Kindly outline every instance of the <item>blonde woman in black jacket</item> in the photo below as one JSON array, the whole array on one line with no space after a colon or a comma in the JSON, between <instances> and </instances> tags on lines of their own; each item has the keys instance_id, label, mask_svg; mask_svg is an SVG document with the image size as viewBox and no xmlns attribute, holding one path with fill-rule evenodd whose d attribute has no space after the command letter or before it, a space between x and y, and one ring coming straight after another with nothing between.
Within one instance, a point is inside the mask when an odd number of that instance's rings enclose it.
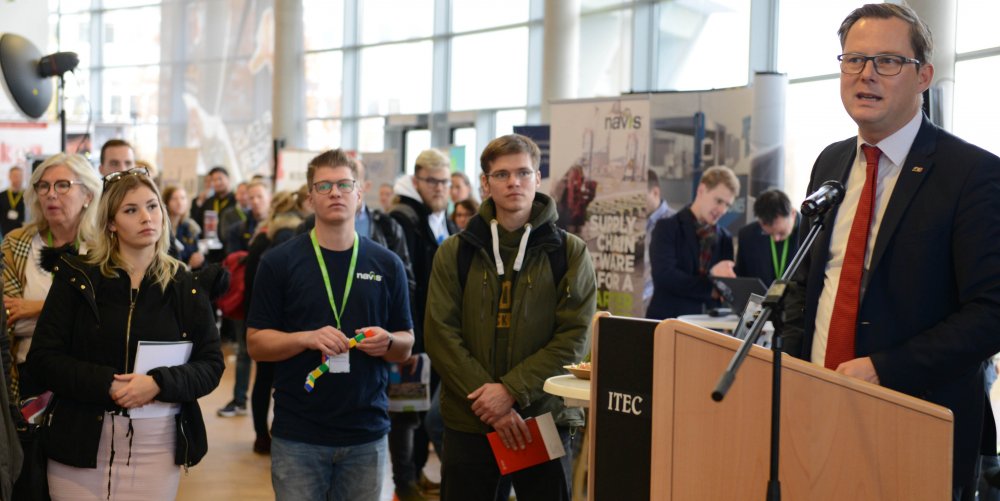
<instances>
[{"instance_id":1,"label":"blonde woman in black jacket","mask_svg":"<svg viewBox=\"0 0 1000 501\"><path fill-rule=\"evenodd\" d=\"M53 266L54 281L37 326L27 362L46 388L54 392L54 405L46 422L49 488L53 499L159 500L176 498L180 469L197 463L207 450L207 438L197 399L216 388L224 368L219 339L208 298L182 264L168 256L169 234L168 223L158 190L143 169L134 169L106 176L98 217L99 233L87 258L64 256ZM191 357L181 365L154 368L145 374L133 373L138 341L193 342ZM132 420L129 412L153 401L181 404L167 416Z\"/></svg>"}]
</instances>

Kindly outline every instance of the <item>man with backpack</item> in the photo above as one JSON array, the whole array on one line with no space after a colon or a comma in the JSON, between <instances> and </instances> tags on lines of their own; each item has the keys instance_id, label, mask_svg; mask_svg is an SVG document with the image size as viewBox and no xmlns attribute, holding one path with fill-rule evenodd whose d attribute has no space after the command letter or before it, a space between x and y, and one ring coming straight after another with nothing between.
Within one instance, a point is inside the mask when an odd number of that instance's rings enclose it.
<instances>
[{"instance_id":1,"label":"man with backpack","mask_svg":"<svg viewBox=\"0 0 1000 501\"><path fill-rule=\"evenodd\" d=\"M514 134L494 139L481 154L482 182L490 195L463 233L445 240L435 257L428 293L425 329L427 350L442 380L441 410L445 425L441 500L492 499L501 477L486 434L495 430L508 449L520 449L533 439L524 420L551 412L568 455L513 473L510 477L516 493L529 499L570 500L571 442L576 428L584 424L582 409L566 409L561 398L546 394L542 388L546 378L564 373L562 366L580 361L588 350L591 321L596 309L596 279L586 244L581 239L558 228L555 201L536 191L540 183L538 146L526 137Z\"/></svg>"},{"instance_id":2,"label":"man with backpack","mask_svg":"<svg viewBox=\"0 0 1000 501\"><path fill-rule=\"evenodd\" d=\"M451 175L450 158L439 150L429 149L421 152L416 159L414 175L410 178L401 178L397 184L398 203L389 214L402 227L406 246L415 281L411 302L412 316L415 329L415 344L410 359L401 365L401 371L407 371L416 366L420 353L424 352L423 327L428 284L435 253L445 238L457 232L457 226L446 216ZM429 438L423 424L427 412L391 412L392 428L388 439L396 494L400 501L422 501L434 488L422 473L428 457ZM431 375L431 391L437 388L437 376Z\"/></svg>"}]
</instances>

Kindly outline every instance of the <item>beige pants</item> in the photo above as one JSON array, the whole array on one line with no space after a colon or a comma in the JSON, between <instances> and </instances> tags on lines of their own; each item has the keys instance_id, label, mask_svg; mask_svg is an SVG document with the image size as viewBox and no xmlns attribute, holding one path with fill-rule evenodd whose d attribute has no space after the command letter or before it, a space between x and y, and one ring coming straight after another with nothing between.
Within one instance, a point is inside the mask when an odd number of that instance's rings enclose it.
<instances>
[{"instance_id":1,"label":"beige pants","mask_svg":"<svg viewBox=\"0 0 1000 501\"><path fill-rule=\"evenodd\" d=\"M175 428L174 417L131 420L134 433L131 439L131 459L128 432L130 418L105 414L98 452L96 469L71 467L49 459L47 476L52 501L108 500L109 470L110 468L110 501L148 501L171 500L176 498L180 475L180 467L174 463ZM113 433L114 463L109 465L112 449L112 424Z\"/></svg>"}]
</instances>

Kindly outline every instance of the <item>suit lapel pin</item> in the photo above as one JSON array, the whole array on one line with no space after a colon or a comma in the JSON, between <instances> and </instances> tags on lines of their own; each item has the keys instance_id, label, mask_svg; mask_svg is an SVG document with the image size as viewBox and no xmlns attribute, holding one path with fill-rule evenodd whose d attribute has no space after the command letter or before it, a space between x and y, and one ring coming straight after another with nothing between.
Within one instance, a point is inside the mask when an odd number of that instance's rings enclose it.
<instances>
[{"instance_id":1,"label":"suit lapel pin","mask_svg":"<svg viewBox=\"0 0 1000 501\"><path fill-rule=\"evenodd\" d=\"M913 166L912 172L918 173L922 173L924 170L924 168L919 166L915 166L914 168Z\"/></svg>"}]
</instances>

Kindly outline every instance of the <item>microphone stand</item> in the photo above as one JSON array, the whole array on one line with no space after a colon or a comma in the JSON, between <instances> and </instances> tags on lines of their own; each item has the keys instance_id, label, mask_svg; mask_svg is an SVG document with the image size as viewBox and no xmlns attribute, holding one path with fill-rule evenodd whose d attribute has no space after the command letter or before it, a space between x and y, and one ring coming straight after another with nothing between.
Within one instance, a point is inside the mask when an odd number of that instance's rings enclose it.
<instances>
[{"instance_id":1,"label":"microphone stand","mask_svg":"<svg viewBox=\"0 0 1000 501\"><path fill-rule=\"evenodd\" d=\"M711 397L715 402L722 402L735 379L736 374L751 348L757 341L765 324L773 313L780 311L789 281L795 273L812 246L816 238L823 228L822 218L824 210L814 216L809 232L782 276L772 283L762 304L763 309L754 321L751 328L739 350L735 353L726 370L721 376ZM770 476L768 481L766 501L780 501L781 497L779 473L780 405L781 370L781 337L776 335L772 339L773 362L772 367L772 391L770 457Z\"/></svg>"},{"instance_id":2,"label":"microphone stand","mask_svg":"<svg viewBox=\"0 0 1000 501\"><path fill-rule=\"evenodd\" d=\"M58 90L57 97L59 112L61 147L61 151L65 153L67 150L67 136L66 127L67 123L65 105L65 85L64 74L58 74Z\"/></svg>"}]
</instances>

